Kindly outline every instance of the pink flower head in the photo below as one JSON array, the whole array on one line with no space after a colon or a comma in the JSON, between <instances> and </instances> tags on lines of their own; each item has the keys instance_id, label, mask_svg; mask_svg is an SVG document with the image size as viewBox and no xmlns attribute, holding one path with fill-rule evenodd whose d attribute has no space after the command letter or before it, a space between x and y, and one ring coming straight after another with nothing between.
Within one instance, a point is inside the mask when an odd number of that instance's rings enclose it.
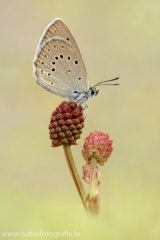
<instances>
[{"instance_id":1,"label":"pink flower head","mask_svg":"<svg viewBox=\"0 0 160 240\"><path fill-rule=\"evenodd\" d=\"M96 131L93 133L91 132L88 138L85 139L85 143L83 147L82 154L84 158L87 162L93 157L95 157L98 163L102 166L103 166L110 156L113 149L112 147L112 143L113 141L109 139L109 135L104 133L101 131Z\"/></svg>"}]
</instances>

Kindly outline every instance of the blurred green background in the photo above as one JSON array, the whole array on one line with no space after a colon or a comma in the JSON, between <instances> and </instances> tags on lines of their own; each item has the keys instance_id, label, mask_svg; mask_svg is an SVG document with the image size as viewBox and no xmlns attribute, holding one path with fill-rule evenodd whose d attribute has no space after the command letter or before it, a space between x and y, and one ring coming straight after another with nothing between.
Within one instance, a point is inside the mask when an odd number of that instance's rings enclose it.
<instances>
[{"instance_id":1,"label":"blurred green background","mask_svg":"<svg viewBox=\"0 0 160 240\"><path fill-rule=\"evenodd\" d=\"M159 172L160 164L159 158L160 140L159 134L160 108L160 1L150 0L121 0L101 0L97 1L63 0L0 0L0 119L1 162L0 173L0 231L36 232L41 231L62 232L66 230L73 232L75 230L80 233L80 239L91 239L130 240L134 239L155 240L160 240L160 176ZM89 102L89 110L82 136L78 141L79 145L71 147L79 173L82 175L82 167L85 163L81 154L84 138L97 129L107 133L113 141L113 152L109 160L104 167L100 167L102 173L100 194L101 204L101 212L98 220L91 220L86 215L68 169L62 147L56 148L51 148L51 141L48 136L48 126L52 111L61 103L62 99L46 91L37 85L32 75L32 63L38 41L47 25L56 17L61 18L68 26L76 39L85 62L89 77L91 86L98 82L120 76L120 86L112 86L100 87L99 95ZM87 192L89 186L84 182Z\"/></svg>"}]
</instances>

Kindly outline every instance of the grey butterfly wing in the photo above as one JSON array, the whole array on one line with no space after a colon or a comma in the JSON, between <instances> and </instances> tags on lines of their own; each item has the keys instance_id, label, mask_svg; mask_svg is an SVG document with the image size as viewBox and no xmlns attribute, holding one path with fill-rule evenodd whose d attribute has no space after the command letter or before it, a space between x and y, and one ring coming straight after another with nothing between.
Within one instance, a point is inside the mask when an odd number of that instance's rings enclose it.
<instances>
[{"instance_id":1,"label":"grey butterfly wing","mask_svg":"<svg viewBox=\"0 0 160 240\"><path fill-rule=\"evenodd\" d=\"M55 94L65 98L70 98L71 94L75 91L87 91L89 88L89 82L87 74L85 65L75 39L66 25L61 19L55 19L52 23L48 25L41 38L39 42L34 60L33 66L34 70L34 75L37 79L37 83L49 91ZM55 59L56 56L60 58L55 63L56 66L54 71L52 71L53 68L52 63ZM48 53L47 47L50 46L50 53ZM45 62L43 66L39 63ZM61 58L60 55L64 55L64 58ZM78 61L77 65L75 61ZM64 47L62 47L62 42Z\"/></svg>"},{"instance_id":2,"label":"grey butterfly wing","mask_svg":"<svg viewBox=\"0 0 160 240\"><path fill-rule=\"evenodd\" d=\"M34 74L37 79L37 83L44 88L51 92L64 98L70 99L73 95L74 91L83 92L88 90L88 85L87 76L85 68L82 57L79 53L70 42L62 38L56 37L49 38L40 45L38 51L37 49L36 55L34 61Z\"/></svg>"},{"instance_id":3,"label":"grey butterfly wing","mask_svg":"<svg viewBox=\"0 0 160 240\"><path fill-rule=\"evenodd\" d=\"M41 38L40 37L39 45L43 44L46 40L52 37L57 37L62 38L72 44L73 46L79 53L81 55L80 51L76 42L71 32L64 22L61 19L57 18L56 18L48 25L43 34Z\"/></svg>"}]
</instances>

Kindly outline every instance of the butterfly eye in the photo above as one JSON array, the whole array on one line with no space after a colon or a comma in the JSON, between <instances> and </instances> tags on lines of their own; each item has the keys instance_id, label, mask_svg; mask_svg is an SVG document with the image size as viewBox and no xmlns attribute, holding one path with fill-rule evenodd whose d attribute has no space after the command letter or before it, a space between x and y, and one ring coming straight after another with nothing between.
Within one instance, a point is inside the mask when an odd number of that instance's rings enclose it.
<instances>
[{"instance_id":1,"label":"butterfly eye","mask_svg":"<svg viewBox=\"0 0 160 240\"><path fill-rule=\"evenodd\" d=\"M92 87L91 91L91 95L94 95L95 91Z\"/></svg>"}]
</instances>

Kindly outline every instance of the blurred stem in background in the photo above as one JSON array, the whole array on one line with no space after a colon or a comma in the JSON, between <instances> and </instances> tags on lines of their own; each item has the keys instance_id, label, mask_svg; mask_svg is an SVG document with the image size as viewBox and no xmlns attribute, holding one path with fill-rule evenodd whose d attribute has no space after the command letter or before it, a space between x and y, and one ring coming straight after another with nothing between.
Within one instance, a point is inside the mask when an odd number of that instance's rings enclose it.
<instances>
[{"instance_id":1,"label":"blurred stem in background","mask_svg":"<svg viewBox=\"0 0 160 240\"><path fill-rule=\"evenodd\" d=\"M87 178L83 177L83 178L86 182L90 184L90 193L87 198L83 184L79 175L76 167L74 161L71 150L70 146L68 145L63 144L63 146L67 162L70 171L80 197L87 213L92 213L90 214L98 215L99 214L100 204L100 199L98 195L99 191L99 186L100 182L98 181L97 183L97 176L100 176L100 171L97 165L96 159L93 156L90 162L85 165L89 166L89 169L84 168L87 166L84 166L83 169L83 173L85 170L85 173L89 175L89 178Z\"/></svg>"}]
</instances>

